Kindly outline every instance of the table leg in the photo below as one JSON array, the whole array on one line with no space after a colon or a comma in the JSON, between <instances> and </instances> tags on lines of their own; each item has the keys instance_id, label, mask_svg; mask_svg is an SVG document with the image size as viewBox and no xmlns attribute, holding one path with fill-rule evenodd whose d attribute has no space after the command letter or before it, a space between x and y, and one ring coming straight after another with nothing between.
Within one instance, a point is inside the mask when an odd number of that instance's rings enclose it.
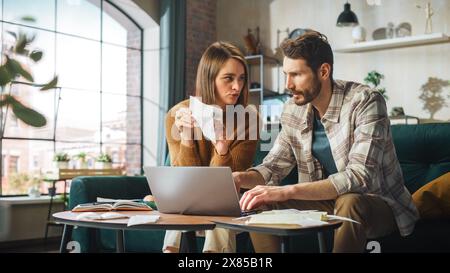
<instances>
[{"instance_id":1,"label":"table leg","mask_svg":"<svg viewBox=\"0 0 450 273\"><path fill-rule=\"evenodd\" d=\"M197 248L195 231L183 231L181 236L180 249L180 253L193 253L197 252Z\"/></svg>"},{"instance_id":2,"label":"table leg","mask_svg":"<svg viewBox=\"0 0 450 273\"><path fill-rule=\"evenodd\" d=\"M125 252L124 243L124 230L117 230L116 233L116 252L119 253L123 253Z\"/></svg>"},{"instance_id":3,"label":"table leg","mask_svg":"<svg viewBox=\"0 0 450 273\"><path fill-rule=\"evenodd\" d=\"M67 251L67 244L71 238L72 236L72 234L73 226L69 225L65 224L67 225L64 225L63 233L60 246L60 253L66 253Z\"/></svg>"},{"instance_id":4,"label":"table leg","mask_svg":"<svg viewBox=\"0 0 450 273\"><path fill-rule=\"evenodd\" d=\"M317 234L318 238L319 248L320 253L326 253L327 251L326 244L323 232L321 231L320 230Z\"/></svg>"},{"instance_id":5,"label":"table leg","mask_svg":"<svg viewBox=\"0 0 450 273\"><path fill-rule=\"evenodd\" d=\"M289 251L289 236L280 236L281 248L281 253L288 253Z\"/></svg>"}]
</instances>

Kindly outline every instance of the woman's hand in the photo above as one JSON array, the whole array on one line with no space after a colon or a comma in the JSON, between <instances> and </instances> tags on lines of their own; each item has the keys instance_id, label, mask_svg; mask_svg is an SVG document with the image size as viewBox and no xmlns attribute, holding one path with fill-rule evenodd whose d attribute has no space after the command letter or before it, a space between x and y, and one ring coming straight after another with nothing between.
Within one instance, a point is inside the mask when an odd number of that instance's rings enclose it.
<instances>
[{"instance_id":1,"label":"woman's hand","mask_svg":"<svg viewBox=\"0 0 450 273\"><path fill-rule=\"evenodd\" d=\"M175 125L177 129L180 134L182 144L188 146L192 146L193 144L193 129L195 126L195 121L192 115L192 113L188 108L184 107L179 109L178 109L175 114Z\"/></svg>"},{"instance_id":2,"label":"woman's hand","mask_svg":"<svg viewBox=\"0 0 450 273\"><path fill-rule=\"evenodd\" d=\"M229 150L229 146L231 145L232 140L227 140L225 128L222 121L220 120L214 120L214 128L216 139L216 140L212 142L214 146L217 153L222 156L228 154Z\"/></svg>"}]
</instances>

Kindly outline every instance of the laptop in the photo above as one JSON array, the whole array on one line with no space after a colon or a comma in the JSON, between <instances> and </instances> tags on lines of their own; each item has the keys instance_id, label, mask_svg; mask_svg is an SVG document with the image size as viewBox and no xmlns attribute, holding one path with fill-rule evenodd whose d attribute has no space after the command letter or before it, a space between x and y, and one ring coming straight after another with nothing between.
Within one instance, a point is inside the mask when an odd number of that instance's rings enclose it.
<instances>
[{"instance_id":1,"label":"laptop","mask_svg":"<svg viewBox=\"0 0 450 273\"><path fill-rule=\"evenodd\" d=\"M242 216L239 202L239 198L233 181L231 169L228 167L144 167L144 172L159 212L165 213L178 214L221 216Z\"/></svg>"}]
</instances>

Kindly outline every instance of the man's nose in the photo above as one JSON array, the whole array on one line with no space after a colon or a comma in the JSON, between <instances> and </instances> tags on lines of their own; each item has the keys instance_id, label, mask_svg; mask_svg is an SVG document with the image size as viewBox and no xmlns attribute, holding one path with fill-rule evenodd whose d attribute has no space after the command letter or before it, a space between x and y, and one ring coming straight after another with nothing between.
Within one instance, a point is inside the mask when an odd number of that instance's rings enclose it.
<instances>
[{"instance_id":1,"label":"man's nose","mask_svg":"<svg viewBox=\"0 0 450 273\"><path fill-rule=\"evenodd\" d=\"M287 76L286 77L286 86L285 84L286 89L291 90L293 90L295 86L294 85L292 81L292 79L289 75Z\"/></svg>"}]
</instances>

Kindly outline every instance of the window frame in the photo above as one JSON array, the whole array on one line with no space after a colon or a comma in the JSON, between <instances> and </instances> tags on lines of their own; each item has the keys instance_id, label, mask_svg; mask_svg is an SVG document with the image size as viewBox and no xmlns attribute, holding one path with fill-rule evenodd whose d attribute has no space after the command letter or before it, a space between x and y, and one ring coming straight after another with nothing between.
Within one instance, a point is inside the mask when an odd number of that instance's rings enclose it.
<instances>
[{"instance_id":1,"label":"window frame","mask_svg":"<svg viewBox=\"0 0 450 273\"><path fill-rule=\"evenodd\" d=\"M139 95L135 95L123 94L124 99L130 97L139 99L140 133L140 139L137 144L136 141L121 143L104 142L101 136L99 141L67 141L56 138L56 134L58 109L54 109L55 117L55 125L53 129L53 138L38 138L16 137L5 137L4 134L0 136L0 150L3 156L0 160L0 170L2 178L9 174L7 168L9 164L5 166L4 158L7 162L8 155L3 155L3 140L45 141L53 143L53 152L56 152L57 143L72 143L95 144L99 146L98 154L102 152L105 145L109 145L113 144L129 146L139 146L140 152L140 173L142 176L143 156L143 120L144 116L143 101L144 49L144 30L131 16L113 2L108 0L100 0L100 32L100 38L99 40L57 31L57 24L58 0L54 0L55 4L54 10L55 14L55 19L54 30L22 24L4 20L4 0L0 0L2 5L1 9L2 15L0 19L2 34L4 23L11 25L49 32L55 34L55 51L51 52L54 56L54 70L57 75L56 69L57 55L57 45L56 41L57 35L64 35L80 39L93 41L97 42L100 47L100 90L90 92L99 92L100 96L99 109L99 122L98 126L100 134L102 137L103 123L102 115L103 109L102 103L103 99L103 93L108 94L112 94L107 91L103 91L103 75L102 71L103 45L112 45L131 50L138 51L140 60L139 68L140 72ZM104 6L104 2L113 7L118 12L126 17L132 25L136 27L140 37L140 48L121 45L109 42L103 41L103 22ZM0 182L0 197L13 196L26 196L26 194L14 195L3 195L3 178ZM61 94L61 87L58 87L60 90L55 92L55 99L58 100ZM5 118L3 111L0 111L0 122ZM30 162L34 164L34 159L30 158ZM63 89L70 89L70 87L63 87ZM3 34L1 39L3 40Z\"/></svg>"}]
</instances>

